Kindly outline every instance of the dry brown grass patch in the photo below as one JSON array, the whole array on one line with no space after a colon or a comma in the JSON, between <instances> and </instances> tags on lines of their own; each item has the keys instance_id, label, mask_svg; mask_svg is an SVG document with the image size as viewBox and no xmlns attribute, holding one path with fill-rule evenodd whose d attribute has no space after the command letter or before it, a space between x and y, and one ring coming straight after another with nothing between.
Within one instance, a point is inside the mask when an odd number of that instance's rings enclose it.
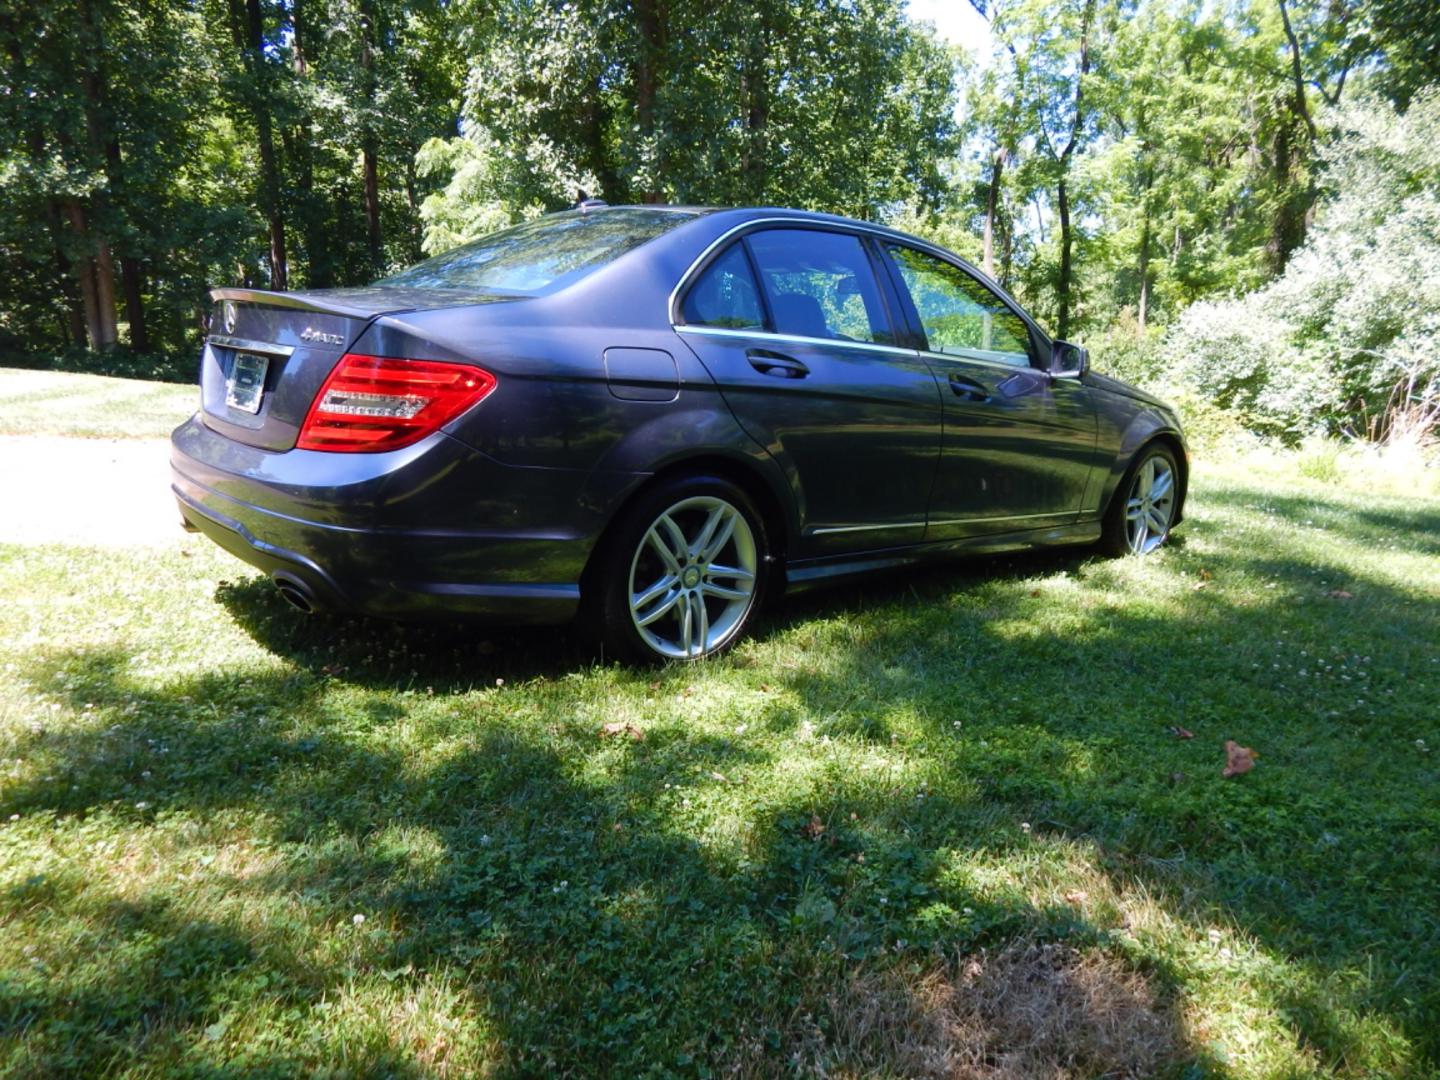
<instances>
[{"instance_id":1,"label":"dry brown grass patch","mask_svg":"<svg viewBox=\"0 0 1440 1080\"><path fill-rule=\"evenodd\" d=\"M803 1055L815 1073L837 1077L866 1076L943 1077L958 1080L1076 1080L1083 1077L1129 1078L1149 1076L1182 1055L1183 1039L1179 1019L1146 977L1108 954L1056 945L1022 942L999 950L960 956L955 963L908 974L893 970L857 973L827 998L833 1028L827 1038L818 1027L811 1028Z\"/></svg>"}]
</instances>

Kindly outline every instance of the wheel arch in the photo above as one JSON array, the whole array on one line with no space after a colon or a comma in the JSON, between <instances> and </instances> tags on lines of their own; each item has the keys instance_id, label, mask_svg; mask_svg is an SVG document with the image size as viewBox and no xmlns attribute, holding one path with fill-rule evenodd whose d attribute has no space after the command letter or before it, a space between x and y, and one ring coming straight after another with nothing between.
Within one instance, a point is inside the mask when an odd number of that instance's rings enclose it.
<instances>
[{"instance_id":1,"label":"wheel arch","mask_svg":"<svg viewBox=\"0 0 1440 1080\"><path fill-rule=\"evenodd\" d=\"M775 562L777 570L782 570L797 524L774 480L768 477L758 463L741 456L710 452L689 455L667 462L642 483L636 486L615 508L591 551L581 578L582 596L616 530L628 510L653 489L678 477L689 476L715 476L733 483L748 495L762 517L770 547L769 555Z\"/></svg>"},{"instance_id":2,"label":"wheel arch","mask_svg":"<svg viewBox=\"0 0 1440 1080\"><path fill-rule=\"evenodd\" d=\"M1172 527L1182 522L1187 497L1190 466L1188 451L1180 434L1168 428L1146 432L1130 452L1124 456L1111 482L1111 490L1103 505L1101 521L1110 513L1115 499L1122 497L1123 482L1142 455L1153 446L1162 445L1169 449L1175 458L1179 481L1178 504Z\"/></svg>"}]
</instances>

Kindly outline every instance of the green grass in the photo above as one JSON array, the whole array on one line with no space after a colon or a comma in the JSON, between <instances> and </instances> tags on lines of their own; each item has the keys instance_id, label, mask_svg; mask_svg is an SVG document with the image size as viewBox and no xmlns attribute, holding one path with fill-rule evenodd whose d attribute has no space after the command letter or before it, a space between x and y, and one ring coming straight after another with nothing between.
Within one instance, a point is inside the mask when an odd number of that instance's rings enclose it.
<instances>
[{"instance_id":1,"label":"green grass","mask_svg":"<svg viewBox=\"0 0 1440 1080\"><path fill-rule=\"evenodd\" d=\"M0 548L0 1068L3 1076L584 1075L913 1075L858 1018L882 983L916 1008L929 978L949 979L1009 948L1056 942L1142 978L1179 1039L1162 1074L1176 1077L1429 1076L1440 1070L1440 644L1440 501L1376 496L1308 480L1278 458L1268 470L1201 465L1181 541L1155 559L1104 561L1082 552L974 561L785 602L730 657L698 667L640 671L599 666L568 634L300 619L257 577L198 537L141 554L69 548ZM1225 738L1259 751L1254 772L1222 781ZM597 734L611 720L635 725L643 740Z\"/></svg>"},{"instance_id":2,"label":"green grass","mask_svg":"<svg viewBox=\"0 0 1440 1080\"><path fill-rule=\"evenodd\" d=\"M199 406L199 389L193 385L160 383L87 374L0 368L0 434L95 437L102 438L164 438Z\"/></svg>"}]
</instances>

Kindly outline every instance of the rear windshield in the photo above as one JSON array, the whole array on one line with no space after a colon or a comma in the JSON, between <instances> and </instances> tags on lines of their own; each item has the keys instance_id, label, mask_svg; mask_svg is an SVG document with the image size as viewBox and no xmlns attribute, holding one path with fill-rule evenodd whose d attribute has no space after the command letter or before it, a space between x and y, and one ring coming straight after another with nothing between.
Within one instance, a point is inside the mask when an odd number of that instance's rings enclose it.
<instances>
[{"instance_id":1,"label":"rear windshield","mask_svg":"<svg viewBox=\"0 0 1440 1080\"><path fill-rule=\"evenodd\" d=\"M617 208L608 210L572 211L549 215L486 236L379 281L378 285L449 289L478 289L509 293L534 294L563 287L646 242L696 217L693 212L639 208Z\"/></svg>"}]
</instances>

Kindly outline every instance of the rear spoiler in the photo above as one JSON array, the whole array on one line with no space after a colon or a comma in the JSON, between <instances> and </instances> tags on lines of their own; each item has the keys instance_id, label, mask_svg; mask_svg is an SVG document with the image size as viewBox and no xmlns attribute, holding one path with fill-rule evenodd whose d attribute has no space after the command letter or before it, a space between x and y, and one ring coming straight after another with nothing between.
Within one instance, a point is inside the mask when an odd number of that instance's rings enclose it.
<instances>
[{"instance_id":1,"label":"rear spoiler","mask_svg":"<svg viewBox=\"0 0 1440 1080\"><path fill-rule=\"evenodd\" d=\"M281 308L369 319L375 317L377 313L375 306L359 307L346 304L330 298L315 297L303 293L271 291L238 287L223 287L210 290L210 296L214 301L233 300Z\"/></svg>"}]
</instances>

